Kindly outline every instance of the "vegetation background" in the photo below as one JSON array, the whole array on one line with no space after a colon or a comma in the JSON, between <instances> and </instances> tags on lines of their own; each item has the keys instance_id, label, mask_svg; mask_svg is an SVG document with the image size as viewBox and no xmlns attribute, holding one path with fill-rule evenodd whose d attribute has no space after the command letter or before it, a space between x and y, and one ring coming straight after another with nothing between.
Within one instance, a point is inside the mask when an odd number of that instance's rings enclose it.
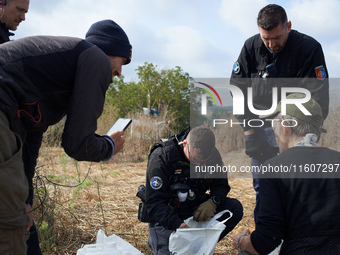
<instances>
[{"instance_id":1,"label":"vegetation background","mask_svg":"<svg viewBox=\"0 0 340 255\"><path fill-rule=\"evenodd\" d=\"M86 244L92 244L96 242L96 234L101 228L108 236L114 234L124 239L145 254L152 254L147 246L148 232L148 227L146 223L139 222L137 218L138 206L140 199L136 197L138 186L145 183L145 175L148 153L152 144L162 138L179 131L190 123L190 115L197 113L190 111L190 86L191 78L178 67L168 70L160 70L153 64L146 63L136 70L140 79L136 82L125 83L122 77L114 80L107 93L105 109L102 116L98 121L98 134L104 134L118 117L128 117L133 119L133 123L125 133L126 141L124 150L115 156L110 161L97 163L79 162L67 156L60 146L62 132L64 123L62 122L50 127L45 134L36 170L35 184L34 215L40 239L40 245L45 255L60 254L76 254L78 250ZM225 165L232 165L238 168L242 165L250 165L250 160L244 153L244 140L242 128L232 128L227 125L222 125L213 129L217 139L217 146L223 158ZM228 196L237 198L244 205L244 217L233 233L238 232L244 228L254 228L253 215L255 196L252 187L251 174L247 173L242 175L229 174L229 183L232 189ZM337 93L332 93L332 102L330 112L324 126L329 132L321 138L320 145L340 150L339 136L340 115L337 100ZM218 243L215 254L239 254L231 246L231 232L225 239ZM217 115L225 114L225 118L234 118L226 111ZM211 118L207 122L211 124Z\"/></svg>"}]
</instances>

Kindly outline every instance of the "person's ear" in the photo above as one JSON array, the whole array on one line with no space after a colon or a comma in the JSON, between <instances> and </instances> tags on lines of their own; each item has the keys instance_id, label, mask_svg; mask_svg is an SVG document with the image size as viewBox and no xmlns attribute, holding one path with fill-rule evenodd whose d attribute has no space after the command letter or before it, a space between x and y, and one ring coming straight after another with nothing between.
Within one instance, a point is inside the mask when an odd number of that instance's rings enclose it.
<instances>
[{"instance_id":1,"label":"person's ear","mask_svg":"<svg viewBox=\"0 0 340 255\"><path fill-rule=\"evenodd\" d=\"M286 136L290 136L291 134L291 128L289 127L282 126L282 133L286 138Z\"/></svg>"},{"instance_id":2,"label":"person's ear","mask_svg":"<svg viewBox=\"0 0 340 255\"><path fill-rule=\"evenodd\" d=\"M186 147L188 146L188 143L186 139L184 140L183 141L183 146Z\"/></svg>"},{"instance_id":3,"label":"person's ear","mask_svg":"<svg viewBox=\"0 0 340 255\"><path fill-rule=\"evenodd\" d=\"M288 21L287 25L288 33L291 31L292 24L291 21Z\"/></svg>"}]
</instances>

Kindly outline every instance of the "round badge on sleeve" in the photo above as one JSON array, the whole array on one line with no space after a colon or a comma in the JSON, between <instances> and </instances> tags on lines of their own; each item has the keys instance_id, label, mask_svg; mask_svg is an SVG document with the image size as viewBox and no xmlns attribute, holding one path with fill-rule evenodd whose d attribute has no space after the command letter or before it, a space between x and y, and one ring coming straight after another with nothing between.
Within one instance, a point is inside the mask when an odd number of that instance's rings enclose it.
<instances>
[{"instance_id":1,"label":"round badge on sleeve","mask_svg":"<svg viewBox=\"0 0 340 255\"><path fill-rule=\"evenodd\" d=\"M161 188L163 184L163 180L159 177L157 176L153 176L155 177L152 177L150 181L150 185L153 189L157 190Z\"/></svg>"},{"instance_id":2,"label":"round badge on sleeve","mask_svg":"<svg viewBox=\"0 0 340 255\"><path fill-rule=\"evenodd\" d=\"M240 72L240 64L237 62L235 62L233 68L234 73L237 74Z\"/></svg>"}]
</instances>

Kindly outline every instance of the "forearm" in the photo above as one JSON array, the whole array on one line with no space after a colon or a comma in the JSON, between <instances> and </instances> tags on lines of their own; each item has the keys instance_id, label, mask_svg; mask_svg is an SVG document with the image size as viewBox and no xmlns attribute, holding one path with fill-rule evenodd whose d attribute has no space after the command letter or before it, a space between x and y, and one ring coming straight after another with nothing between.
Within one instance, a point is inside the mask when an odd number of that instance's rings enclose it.
<instances>
[{"instance_id":1,"label":"forearm","mask_svg":"<svg viewBox=\"0 0 340 255\"><path fill-rule=\"evenodd\" d=\"M114 147L112 143L105 136L101 136L96 134L92 134L86 137L82 137L78 136L78 139L74 139L74 137L69 137L64 134L63 139L62 145L66 153L71 157L79 161L86 161L97 162L101 161L106 160L114 153Z\"/></svg>"}]
</instances>

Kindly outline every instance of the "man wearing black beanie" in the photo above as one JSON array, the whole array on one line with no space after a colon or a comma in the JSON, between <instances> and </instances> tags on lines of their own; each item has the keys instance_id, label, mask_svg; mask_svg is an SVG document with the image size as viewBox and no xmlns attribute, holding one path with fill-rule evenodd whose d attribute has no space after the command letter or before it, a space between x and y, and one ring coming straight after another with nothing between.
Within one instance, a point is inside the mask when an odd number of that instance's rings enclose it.
<instances>
[{"instance_id":1,"label":"man wearing black beanie","mask_svg":"<svg viewBox=\"0 0 340 255\"><path fill-rule=\"evenodd\" d=\"M86 41L90 42L97 46L109 56L119 56L125 58L126 60L125 64L130 63L131 59L132 46L130 44L128 38L126 34L120 26L111 20L103 20L92 25L86 34Z\"/></svg>"},{"instance_id":2,"label":"man wearing black beanie","mask_svg":"<svg viewBox=\"0 0 340 255\"><path fill-rule=\"evenodd\" d=\"M131 47L128 38L122 28L111 20L105 20L93 24L88 32L85 40L79 38L54 36L40 36L28 37L9 42L0 46L0 131L0 206L0 254L26 254L26 234L32 223L33 218L31 205L33 197L32 181L43 134L49 126L59 122L66 115L66 120L61 143L66 153L71 157L79 161L90 161L97 162L109 159L121 150L125 141L123 131L118 131L109 136L96 134L97 126L97 121L103 110L106 91L112 81L112 77L121 75L122 66L131 62Z\"/></svg>"}]
</instances>

